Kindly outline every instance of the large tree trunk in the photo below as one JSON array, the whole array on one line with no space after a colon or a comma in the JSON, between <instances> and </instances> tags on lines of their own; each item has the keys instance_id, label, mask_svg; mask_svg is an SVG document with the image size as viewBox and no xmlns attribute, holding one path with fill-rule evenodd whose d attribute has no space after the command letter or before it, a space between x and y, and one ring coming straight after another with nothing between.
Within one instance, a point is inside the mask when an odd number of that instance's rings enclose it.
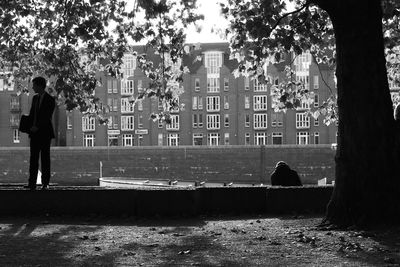
<instances>
[{"instance_id":1,"label":"large tree trunk","mask_svg":"<svg viewBox=\"0 0 400 267\"><path fill-rule=\"evenodd\" d=\"M341 226L356 225L361 225L384 222L398 214L400 201L400 176L398 171L400 163L398 154L392 105L387 79L382 31L382 12L379 0L337 0L329 3L330 7L326 9L332 20L335 29L337 60L337 68L336 72L337 80L339 117L338 138L338 147L336 155L336 178L334 191L327 210L326 219L330 223Z\"/></svg>"}]
</instances>

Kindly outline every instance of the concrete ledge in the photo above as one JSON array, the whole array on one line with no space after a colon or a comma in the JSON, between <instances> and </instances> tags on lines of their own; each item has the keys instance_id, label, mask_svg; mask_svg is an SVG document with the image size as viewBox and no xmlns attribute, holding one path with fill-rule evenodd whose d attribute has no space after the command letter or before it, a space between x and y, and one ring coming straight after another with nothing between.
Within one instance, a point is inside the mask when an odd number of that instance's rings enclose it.
<instances>
[{"instance_id":1,"label":"concrete ledge","mask_svg":"<svg viewBox=\"0 0 400 267\"><path fill-rule=\"evenodd\" d=\"M216 214L250 214L324 212L333 190L332 186L317 187L312 186L290 188L272 187L200 188L173 188L110 189L97 187L59 187L46 191L32 191L13 188L0 188L0 215L55 214L85 215L97 213L99 214L143 216L164 215L164 216L181 215Z\"/></svg>"}]
</instances>

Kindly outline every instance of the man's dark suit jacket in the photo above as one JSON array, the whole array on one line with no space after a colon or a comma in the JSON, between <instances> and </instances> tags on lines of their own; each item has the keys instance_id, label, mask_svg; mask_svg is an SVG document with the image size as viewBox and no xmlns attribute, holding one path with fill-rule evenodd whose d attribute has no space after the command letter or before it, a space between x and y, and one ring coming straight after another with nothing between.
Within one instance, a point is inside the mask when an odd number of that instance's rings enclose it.
<instances>
[{"instance_id":1,"label":"man's dark suit jacket","mask_svg":"<svg viewBox=\"0 0 400 267\"><path fill-rule=\"evenodd\" d=\"M30 133L29 136L34 137L32 136L39 137L45 139L51 139L55 137L54 132L54 128L52 122L52 116L55 106L55 99L51 95L44 91L43 99L38 111L36 122L36 126L40 129L34 134ZM37 93L33 98L31 107L29 115L32 119L33 123L35 116L35 111L37 103L40 99Z\"/></svg>"}]
</instances>

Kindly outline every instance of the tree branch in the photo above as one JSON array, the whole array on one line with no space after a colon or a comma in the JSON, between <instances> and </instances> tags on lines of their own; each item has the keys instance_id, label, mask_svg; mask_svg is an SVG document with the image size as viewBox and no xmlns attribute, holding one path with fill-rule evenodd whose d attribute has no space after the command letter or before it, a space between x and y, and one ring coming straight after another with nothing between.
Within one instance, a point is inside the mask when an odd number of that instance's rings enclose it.
<instances>
[{"instance_id":1,"label":"tree branch","mask_svg":"<svg viewBox=\"0 0 400 267\"><path fill-rule=\"evenodd\" d=\"M291 12L289 12L284 14L279 18L271 29L271 32L278 26L283 19L289 16L300 12L310 5L311 4L307 1L302 7L298 9Z\"/></svg>"}]
</instances>

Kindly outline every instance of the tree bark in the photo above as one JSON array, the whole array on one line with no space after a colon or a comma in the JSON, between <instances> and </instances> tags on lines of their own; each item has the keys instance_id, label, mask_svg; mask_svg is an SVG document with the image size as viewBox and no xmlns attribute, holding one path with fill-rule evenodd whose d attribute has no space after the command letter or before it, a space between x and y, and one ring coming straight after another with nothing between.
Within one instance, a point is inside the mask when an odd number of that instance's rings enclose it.
<instances>
[{"instance_id":1,"label":"tree bark","mask_svg":"<svg viewBox=\"0 0 400 267\"><path fill-rule=\"evenodd\" d=\"M397 144L392 104L387 80L382 29L382 13L380 0L337 0L326 9L330 16L335 30L337 63L336 75L337 79L339 121L338 134L338 146L335 158L336 164L336 174L335 187L330 201L327 208L326 221L334 225L343 226L355 225L360 226L384 222L395 218L399 213L400 193L399 172L400 158L397 152Z\"/></svg>"}]
</instances>

